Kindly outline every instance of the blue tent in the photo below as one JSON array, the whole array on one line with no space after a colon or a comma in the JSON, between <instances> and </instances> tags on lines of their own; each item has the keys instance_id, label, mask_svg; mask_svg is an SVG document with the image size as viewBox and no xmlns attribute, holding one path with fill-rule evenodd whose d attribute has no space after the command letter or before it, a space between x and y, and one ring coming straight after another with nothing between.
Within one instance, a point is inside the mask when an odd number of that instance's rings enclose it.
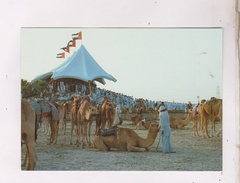
<instances>
[{"instance_id":1,"label":"blue tent","mask_svg":"<svg viewBox=\"0 0 240 183\"><path fill-rule=\"evenodd\" d=\"M64 62L57 67L46 73L38 76L33 79L32 82L35 82L40 79L43 79L50 76L55 80L63 78L69 78L78 79L87 82L90 80L93 81L97 81L103 84L105 84L105 80L103 79L107 79L116 82L117 80L112 76L102 69L99 65L89 53L83 45L81 45L81 46L77 51L73 53L73 55Z\"/></svg>"}]
</instances>

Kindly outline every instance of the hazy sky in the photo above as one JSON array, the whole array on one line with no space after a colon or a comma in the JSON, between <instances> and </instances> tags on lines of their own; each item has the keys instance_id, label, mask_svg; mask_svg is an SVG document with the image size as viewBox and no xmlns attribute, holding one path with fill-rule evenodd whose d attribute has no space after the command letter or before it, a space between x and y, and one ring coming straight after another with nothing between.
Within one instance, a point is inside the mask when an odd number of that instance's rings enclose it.
<instances>
[{"instance_id":1,"label":"hazy sky","mask_svg":"<svg viewBox=\"0 0 240 183\"><path fill-rule=\"evenodd\" d=\"M208 99L213 96L222 98L222 29L168 29L152 28L146 29L137 28L133 29L127 28L63 28L22 28L21 33L21 78L30 81L38 75L43 74L49 71L65 61L82 43L88 51L100 66L108 73L117 79L117 82L106 80L106 85L96 82L98 87L122 93L139 98L143 98L153 100L183 102L193 101L193 103L197 102L197 95L202 99ZM77 40L77 48L71 48L71 53L64 59L55 58L57 54L63 52L60 48L66 46L68 42L71 38L71 34L79 32L82 31L83 41Z\"/></svg>"}]
</instances>

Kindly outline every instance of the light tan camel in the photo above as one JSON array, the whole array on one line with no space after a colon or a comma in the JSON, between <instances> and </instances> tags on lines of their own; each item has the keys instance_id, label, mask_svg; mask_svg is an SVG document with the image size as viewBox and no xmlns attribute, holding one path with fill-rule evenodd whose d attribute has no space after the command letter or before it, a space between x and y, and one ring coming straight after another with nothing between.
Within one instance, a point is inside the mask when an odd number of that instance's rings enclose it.
<instances>
[{"instance_id":1,"label":"light tan camel","mask_svg":"<svg viewBox=\"0 0 240 183\"><path fill-rule=\"evenodd\" d=\"M79 145L80 141L79 143L80 138L79 123L77 117L79 107L79 103L82 98L78 96L73 96L72 99L74 103L73 107L72 105L71 114L71 125L70 140L70 144L72 144L72 136L74 127L76 127L76 145Z\"/></svg>"},{"instance_id":2,"label":"light tan camel","mask_svg":"<svg viewBox=\"0 0 240 183\"><path fill-rule=\"evenodd\" d=\"M207 101L201 106L200 111L202 112L201 116L202 132L202 136L204 139L204 132L206 131L207 138L208 137L210 137L208 133L208 119L210 119L211 123L211 137L213 136L213 132L215 129L215 119L219 119L221 123L222 121L222 99L218 99L214 97L211 97L210 101ZM217 134L217 136L222 132L222 128Z\"/></svg>"},{"instance_id":3,"label":"light tan camel","mask_svg":"<svg viewBox=\"0 0 240 183\"><path fill-rule=\"evenodd\" d=\"M159 112L160 104L156 110L154 110L153 108L149 108L146 110L150 112L154 115L156 115L156 118L155 119L159 120Z\"/></svg>"},{"instance_id":4,"label":"light tan camel","mask_svg":"<svg viewBox=\"0 0 240 183\"><path fill-rule=\"evenodd\" d=\"M134 130L127 128L116 128L116 133L115 135L107 136L103 136L101 135L101 131L99 131L100 133L99 134L94 136L93 141L95 148L96 148L102 151L108 151L112 148L115 148L124 151L138 152L149 151L149 147L153 144L157 136L159 129L159 125L155 123L152 123L149 128L147 138L145 139L139 136Z\"/></svg>"},{"instance_id":5,"label":"light tan camel","mask_svg":"<svg viewBox=\"0 0 240 183\"><path fill-rule=\"evenodd\" d=\"M140 121L142 120L142 110L140 110L140 112L135 116L131 116L131 114L130 114L128 109L125 109L126 115L128 120L132 122L133 125L135 125Z\"/></svg>"},{"instance_id":6,"label":"light tan camel","mask_svg":"<svg viewBox=\"0 0 240 183\"><path fill-rule=\"evenodd\" d=\"M34 109L30 104L29 102L23 99L22 98L21 105L21 137L22 141L26 144L26 153L25 162L21 165L24 166L27 164L26 170L34 170L35 167L38 159L37 156L36 150L37 128L37 118L36 113Z\"/></svg>"},{"instance_id":7,"label":"light tan camel","mask_svg":"<svg viewBox=\"0 0 240 183\"><path fill-rule=\"evenodd\" d=\"M83 103L80 106L78 110L78 116L77 116L79 124L79 129L78 129L82 135L82 147L86 146L85 145L85 139L86 137L87 144L90 148L91 144L90 137L91 127L93 119L92 119L94 115L100 114L96 107L91 104L90 103L90 98L87 96L86 95L83 99Z\"/></svg>"},{"instance_id":8,"label":"light tan camel","mask_svg":"<svg viewBox=\"0 0 240 183\"><path fill-rule=\"evenodd\" d=\"M198 126L200 129L200 109L201 105L199 102L197 105L193 107L192 112L193 129L193 136L199 136L198 130Z\"/></svg>"},{"instance_id":9,"label":"light tan camel","mask_svg":"<svg viewBox=\"0 0 240 183\"><path fill-rule=\"evenodd\" d=\"M181 118L176 118L171 116L170 119L170 127L173 129L184 129L184 126L188 125L189 123L192 119L192 111L190 108L188 111L188 114L185 120L179 119Z\"/></svg>"},{"instance_id":10,"label":"light tan camel","mask_svg":"<svg viewBox=\"0 0 240 183\"><path fill-rule=\"evenodd\" d=\"M139 121L136 126L136 130L144 130L149 129L151 123L155 123L159 124L160 123L151 119L145 119L140 121Z\"/></svg>"}]
</instances>

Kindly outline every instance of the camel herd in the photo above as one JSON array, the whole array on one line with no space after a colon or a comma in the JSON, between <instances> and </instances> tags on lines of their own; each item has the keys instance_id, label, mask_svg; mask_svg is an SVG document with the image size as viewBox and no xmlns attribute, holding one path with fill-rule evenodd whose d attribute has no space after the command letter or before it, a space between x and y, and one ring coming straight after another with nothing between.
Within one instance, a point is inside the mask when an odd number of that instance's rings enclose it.
<instances>
[{"instance_id":1,"label":"camel herd","mask_svg":"<svg viewBox=\"0 0 240 183\"><path fill-rule=\"evenodd\" d=\"M46 129L49 129L50 137L48 144L57 143L58 133L59 129L63 131L66 135L66 116L70 114L71 123L70 138L70 144L73 144L73 132L75 132L76 138L75 144L84 148L85 146L97 148L102 151L108 151L112 148L116 148L123 151L148 151L148 149L154 142L157 136L160 126L158 117L159 113L158 109L150 109L147 111L157 116L155 119L144 117L141 110L138 111L137 115L132 116L130 112L131 109L120 109L112 102L105 97L100 105L96 106L89 96L76 96L72 97L72 101L67 101L61 104L59 104L53 101L41 101L29 102L23 99L21 102L21 134L22 144L26 144L26 157L23 166L27 165L26 170L34 170L37 160L37 154L35 149L37 136L37 131L40 121ZM202 137L205 138L205 131L207 136L208 137L212 137L215 129L214 126L216 120L222 121L222 99L217 99L213 97L209 100L203 100L197 105L192 108L188 109L187 115L186 119L182 119L170 116L170 128L178 130L183 130L192 120L193 126L193 136L199 136L199 130L202 134ZM118 113L125 113L127 118L132 123L130 124L135 125L137 130L148 130L148 135L145 139L141 137L132 129L121 127L122 122L123 122ZM94 118L96 122L96 127L94 136L91 140L91 128ZM208 133L208 121L210 121L211 127L211 134ZM217 136L221 133L221 129L217 134Z\"/></svg>"}]
</instances>

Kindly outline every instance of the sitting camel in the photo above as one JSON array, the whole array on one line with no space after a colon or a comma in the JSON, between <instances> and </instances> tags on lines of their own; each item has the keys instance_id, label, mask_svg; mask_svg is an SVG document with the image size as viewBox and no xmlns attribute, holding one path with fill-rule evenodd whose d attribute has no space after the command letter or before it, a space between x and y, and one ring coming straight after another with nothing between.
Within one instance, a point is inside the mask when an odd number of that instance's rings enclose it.
<instances>
[{"instance_id":1,"label":"sitting camel","mask_svg":"<svg viewBox=\"0 0 240 183\"><path fill-rule=\"evenodd\" d=\"M192 119L192 111L190 108L188 111L188 114L185 120L179 119L181 118L176 118L171 116L170 119L170 127L174 129L184 129L183 127L189 124L189 123Z\"/></svg>"},{"instance_id":2,"label":"sitting camel","mask_svg":"<svg viewBox=\"0 0 240 183\"><path fill-rule=\"evenodd\" d=\"M21 165L24 166L25 166L27 162L27 170L34 170L35 167L38 160L35 145L36 147L37 131L37 120L36 113L34 109L29 102L23 99L22 98L21 105L21 137L22 141L26 144L26 153L25 162Z\"/></svg>"},{"instance_id":3,"label":"sitting camel","mask_svg":"<svg viewBox=\"0 0 240 183\"><path fill-rule=\"evenodd\" d=\"M160 104L156 110L154 110L153 108L149 108L146 110L150 112L154 115L156 115L156 119L159 120L159 109L161 105Z\"/></svg>"},{"instance_id":4,"label":"sitting camel","mask_svg":"<svg viewBox=\"0 0 240 183\"><path fill-rule=\"evenodd\" d=\"M207 137L210 137L208 133L208 119L210 119L211 123L211 136L213 136L213 133L215 125L215 120L216 118L220 120L221 123L222 121L222 99L216 99L215 97L211 97L210 101L206 101L205 104L204 102L200 109L201 113L201 117L202 131L202 136L204 139L204 133L206 130ZM217 136L221 133L222 129L217 133Z\"/></svg>"},{"instance_id":5,"label":"sitting camel","mask_svg":"<svg viewBox=\"0 0 240 183\"><path fill-rule=\"evenodd\" d=\"M151 119L146 119L145 117L145 119L138 122L136 126L136 130L144 130L149 129L151 123L155 123L159 124L160 123Z\"/></svg>"},{"instance_id":6,"label":"sitting camel","mask_svg":"<svg viewBox=\"0 0 240 183\"><path fill-rule=\"evenodd\" d=\"M117 126L115 135L106 136L102 136L102 134L101 130L99 130L99 134L94 136L93 141L94 144L96 148L102 151L108 151L112 148L116 148L122 151L138 152L149 151L149 147L153 144L157 136L159 129L159 125L155 123L152 123L149 128L147 138L145 139L139 136L134 130L127 128L118 128Z\"/></svg>"},{"instance_id":7,"label":"sitting camel","mask_svg":"<svg viewBox=\"0 0 240 183\"><path fill-rule=\"evenodd\" d=\"M142 120L142 110L140 110L138 114L135 116L131 116L131 114L130 114L128 109L125 109L128 120L132 122L133 125L135 125L140 121Z\"/></svg>"}]
</instances>

